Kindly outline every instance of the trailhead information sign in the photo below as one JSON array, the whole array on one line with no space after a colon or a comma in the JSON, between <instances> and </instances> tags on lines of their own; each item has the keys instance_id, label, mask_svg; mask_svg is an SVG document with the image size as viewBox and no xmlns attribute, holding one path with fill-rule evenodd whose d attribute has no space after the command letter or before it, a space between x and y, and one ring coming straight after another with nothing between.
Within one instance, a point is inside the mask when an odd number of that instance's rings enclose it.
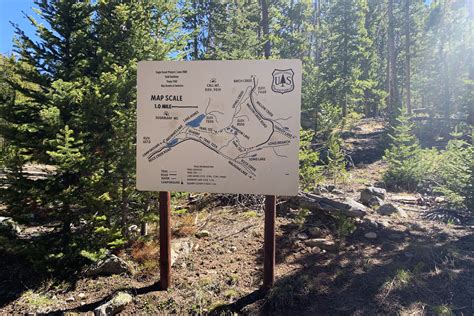
<instances>
[{"instance_id":1,"label":"trailhead information sign","mask_svg":"<svg viewBox=\"0 0 474 316\"><path fill-rule=\"evenodd\" d=\"M241 61L141 61L138 65L137 146L137 189L147 191L173 191L252 194L293 195L298 194L299 168L299 139L302 73L300 60L245 60Z\"/></svg>"}]
</instances>

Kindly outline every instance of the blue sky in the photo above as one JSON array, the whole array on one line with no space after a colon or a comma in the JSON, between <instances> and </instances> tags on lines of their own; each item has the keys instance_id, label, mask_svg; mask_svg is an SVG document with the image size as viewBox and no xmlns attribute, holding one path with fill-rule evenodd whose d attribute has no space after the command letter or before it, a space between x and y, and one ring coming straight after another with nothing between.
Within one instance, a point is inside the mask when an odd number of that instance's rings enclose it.
<instances>
[{"instance_id":1,"label":"blue sky","mask_svg":"<svg viewBox=\"0 0 474 316\"><path fill-rule=\"evenodd\" d=\"M30 15L36 15L32 9L34 6L33 0L0 0L0 53L5 54L11 54L13 50L13 44L14 28L11 26L10 21L17 24L30 36L34 37L34 29L28 20L23 15L22 11Z\"/></svg>"}]
</instances>

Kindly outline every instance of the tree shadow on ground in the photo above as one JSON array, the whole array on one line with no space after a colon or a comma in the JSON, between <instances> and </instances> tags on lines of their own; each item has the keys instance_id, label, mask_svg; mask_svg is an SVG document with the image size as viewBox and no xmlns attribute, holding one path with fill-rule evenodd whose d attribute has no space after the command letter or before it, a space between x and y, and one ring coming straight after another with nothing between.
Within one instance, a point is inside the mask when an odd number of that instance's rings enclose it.
<instances>
[{"instance_id":1,"label":"tree shadow on ground","mask_svg":"<svg viewBox=\"0 0 474 316\"><path fill-rule=\"evenodd\" d=\"M277 280L274 287L266 294L260 290L250 294L231 304L220 307L214 314L227 312L248 313L311 315L319 314L338 315L362 315L428 312L435 313L441 310L448 310L454 313L473 314L474 310L473 302L474 284L474 232L469 232L459 238L454 238L441 232L432 234L423 229L405 232L384 227L377 229L362 223L353 235L347 238L347 247L323 253L311 253L295 256L288 236L289 230L282 235L277 242L277 257L279 262L291 263L299 268ZM374 240L366 239L363 234L368 231L376 231L378 237Z\"/></svg>"},{"instance_id":2,"label":"tree shadow on ground","mask_svg":"<svg viewBox=\"0 0 474 316\"><path fill-rule=\"evenodd\" d=\"M64 248L60 233L55 232L30 238L19 238L15 236L7 235L0 235L0 309L6 306L20 297L27 291L34 291L43 289L47 281L54 283L49 285L60 284L67 289L73 289L86 262L85 258L81 258L76 254L69 254Z\"/></svg>"}]
</instances>

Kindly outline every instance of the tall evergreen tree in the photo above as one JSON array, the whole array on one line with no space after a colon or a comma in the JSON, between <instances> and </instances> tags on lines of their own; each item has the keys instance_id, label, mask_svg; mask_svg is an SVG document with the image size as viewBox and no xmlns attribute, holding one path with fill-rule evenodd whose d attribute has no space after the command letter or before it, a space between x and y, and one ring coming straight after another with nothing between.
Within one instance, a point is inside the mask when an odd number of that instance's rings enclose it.
<instances>
[{"instance_id":1,"label":"tall evergreen tree","mask_svg":"<svg viewBox=\"0 0 474 316\"><path fill-rule=\"evenodd\" d=\"M361 65L370 47L370 41L365 24L365 12L367 4L365 0L359 0L354 3L350 3L344 0L336 0L330 7L325 22L325 31L326 35L324 43L325 50L323 56L321 67L321 74L325 82L326 88L325 92L326 98L329 102L340 107L342 111L342 116L346 117L350 107L353 107L359 103L363 94L364 89L364 85L367 86L367 78L362 78L362 72Z\"/></svg>"}]
</instances>

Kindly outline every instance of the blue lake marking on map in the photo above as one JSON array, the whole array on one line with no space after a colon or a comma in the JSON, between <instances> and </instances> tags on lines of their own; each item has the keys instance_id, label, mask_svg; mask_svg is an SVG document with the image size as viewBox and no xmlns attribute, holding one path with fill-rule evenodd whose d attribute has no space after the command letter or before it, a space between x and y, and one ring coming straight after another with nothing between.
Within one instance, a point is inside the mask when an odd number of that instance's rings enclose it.
<instances>
[{"instance_id":1,"label":"blue lake marking on map","mask_svg":"<svg viewBox=\"0 0 474 316\"><path fill-rule=\"evenodd\" d=\"M171 147L175 145L179 140L177 138L170 140L166 145L167 147Z\"/></svg>"},{"instance_id":2,"label":"blue lake marking on map","mask_svg":"<svg viewBox=\"0 0 474 316\"><path fill-rule=\"evenodd\" d=\"M187 123L186 124L186 125L194 128L199 127L201 123L204 119L207 116L204 114L202 114L200 115L191 121Z\"/></svg>"}]
</instances>

